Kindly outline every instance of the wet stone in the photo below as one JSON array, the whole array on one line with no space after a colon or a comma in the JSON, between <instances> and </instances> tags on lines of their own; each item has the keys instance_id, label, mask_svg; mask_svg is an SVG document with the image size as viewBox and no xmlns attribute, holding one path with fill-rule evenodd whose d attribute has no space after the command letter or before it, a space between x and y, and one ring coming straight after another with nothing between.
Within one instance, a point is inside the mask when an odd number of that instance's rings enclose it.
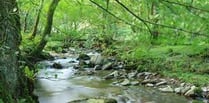
<instances>
[{"instance_id":1,"label":"wet stone","mask_svg":"<svg viewBox=\"0 0 209 103\"><path fill-rule=\"evenodd\" d=\"M154 84L149 83L145 85L148 87L154 87Z\"/></svg>"},{"instance_id":2,"label":"wet stone","mask_svg":"<svg viewBox=\"0 0 209 103\"><path fill-rule=\"evenodd\" d=\"M63 49L62 50L61 52L63 53L67 53L67 50Z\"/></svg>"},{"instance_id":3,"label":"wet stone","mask_svg":"<svg viewBox=\"0 0 209 103\"><path fill-rule=\"evenodd\" d=\"M116 103L118 102L114 99L89 99L88 98L87 103Z\"/></svg>"},{"instance_id":4,"label":"wet stone","mask_svg":"<svg viewBox=\"0 0 209 103\"><path fill-rule=\"evenodd\" d=\"M132 73L128 73L128 78L130 79L136 77L137 73L138 72L130 72Z\"/></svg>"},{"instance_id":5,"label":"wet stone","mask_svg":"<svg viewBox=\"0 0 209 103\"><path fill-rule=\"evenodd\" d=\"M122 86L127 86L131 84L130 80L126 79L124 79L124 81L120 83Z\"/></svg>"},{"instance_id":6,"label":"wet stone","mask_svg":"<svg viewBox=\"0 0 209 103\"><path fill-rule=\"evenodd\" d=\"M129 99L128 97L123 95L119 95L117 98L118 103L128 103Z\"/></svg>"},{"instance_id":7,"label":"wet stone","mask_svg":"<svg viewBox=\"0 0 209 103\"><path fill-rule=\"evenodd\" d=\"M144 75L147 76L153 74L149 72L144 72Z\"/></svg>"},{"instance_id":8,"label":"wet stone","mask_svg":"<svg viewBox=\"0 0 209 103\"><path fill-rule=\"evenodd\" d=\"M104 59L101 55L93 55L90 60L90 64L91 63L95 65L101 65Z\"/></svg>"},{"instance_id":9,"label":"wet stone","mask_svg":"<svg viewBox=\"0 0 209 103\"><path fill-rule=\"evenodd\" d=\"M67 63L76 63L76 61L74 60L72 60Z\"/></svg>"},{"instance_id":10,"label":"wet stone","mask_svg":"<svg viewBox=\"0 0 209 103\"><path fill-rule=\"evenodd\" d=\"M118 102L114 99L110 98L90 98L88 99L75 100L73 101L67 103L116 103Z\"/></svg>"},{"instance_id":11,"label":"wet stone","mask_svg":"<svg viewBox=\"0 0 209 103\"><path fill-rule=\"evenodd\" d=\"M123 67L123 65L121 64L115 64L111 67L114 69L122 69Z\"/></svg>"},{"instance_id":12,"label":"wet stone","mask_svg":"<svg viewBox=\"0 0 209 103\"><path fill-rule=\"evenodd\" d=\"M113 79L115 77L112 75L108 75L104 77L103 78L107 80L109 79Z\"/></svg>"},{"instance_id":13,"label":"wet stone","mask_svg":"<svg viewBox=\"0 0 209 103\"><path fill-rule=\"evenodd\" d=\"M162 81L158 83L156 83L156 86L159 86L167 84L167 81Z\"/></svg>"},{"instance_id":14,"label":"wet stone","mask_svg":"<svg viewBox=\"0 0 209 103\"><path fill-rule=\"evenodd\" d=\"M209 92L209 87L203 87L201 88L203 92Z\"/></svg>"},{"instance_id":15,"label":"wet stone","mask_svg":"<svg viewBox=\"0 0 209 103\"><path fill-rule=\"evenodd\" d=\"M93 71L89 71L88 70L87 75L92 75L96 73Z\"/></svg>"},{"instance_id":16,"label":"wet stone","mask_svg":"<svg viewBox=\"0 0 209 103\"><path fill-rule=\"evenodd\" d=\"M102 70L108 70L112 68L113 63L111 62L107 63L106 64L102 66Z\"/></svg>"},{"instance_id":17,"label":"wet stone","mask_svg":"<svg viewBox=\"0 0 209 103\"><path fill-rule=\"evenodd\" d=\"M208 99L209 99L209 93L207 93L205 97Z\"/></svg>"},{"instance_id":18,"label":"wet stone","mask_svg":"<svg viewBox=\"0 0 209 103\"><path fill-rule=\"evenodd\" d=\"M75 69L79 69L81 67L78 65L74 65L73 68Z\"/></svg>"},{"instance_id":19,"label":"wet stone","mask_svg":"<svg viewBox=\"0 0 209 103\"><path fill-rule=\"evenodd\" d=\"M183 95L188 96L194 96L195 94L195 92L196 86L193 86Z\"/></svg>"},{"instance_id":20,"label":"wet stone","mask_svg":"<svg viewBox=\"0 0 209 103\"><path fill-rule=\"evenodd\" d=\"M181 94L185 94L190 88L190 86L185 86L187 87L182 87Z\"/></svg>"},{"instance_id":21,"label":"wet stone","mask_svg":"<svg viewBox=\"0 0 209 103\"><path fill-rule=\"evenodd\" d=\"M139 81L132 81L131 84L132 85L134 86L139 85Z\"/></svg>"},{"instance_id":22,"label":"wet stone","mask_svg":"<svg viewBox=\"0 0 209 103\"><path fill-rule=\"evenodd\" d=\"M174 91L173 88L172 88L169 86L163 88L159 88L160 91L165 92L169 92L170 93Z\"/></svg>"},{"instance_id":23,"label":"wet stone","mask_svg":"<svg viewBox=\"0 0 209 103\"><path fill-rule=\"evenodd\" d=\"M144 73L138 73L137 76L138 80L139 79L145 78L143 77L144 75Z\"/></svg>"},{"instance_id":24,"label":"wet stone","mask_svg":"<svg viewBox=\"0 0 209 103\"><path fill-rule=\"evenodd\" d=\"M145 80L150 78L150 75L146 75L148 76L145 76L144 80L145 78Z\"/></svg>"},{"instance_id":25,"label":"wet stone","mask_svg":"<svg viewBox=\"0 0 209 103\"><path fill-rule=\"evenodd\" d=\"M180 94L181 94L182 87L178 87L174 89L175 93Z\"/></svg>"},{"instance_id":26,"label":"wet stone","mask_svg":"<svg viewBox=\"0 0 209 103\"><path fill-rule=\"evenodd\" d=\"M94 70L102 70L102 67L100 65L96 65L94 68Z\"/></svg>"},{"instance_id":27,"label":"wet stone","mask_svg":"<svg viewBox=\"0 0 209 103\"><path fill-rule=\"evenodd\" d=\"M90 56L89 56L86 54L80 54L78 58L76 59L79 60L90 60Z\"/></svg>"},{"instance_id":28,"label":"wet stone","mask_svg":"<svg viewBox=\"0 0 209 103\"><path fill-rule=\"evenodd\" d=\"M114 85L118 85L119 83L119 81L115 81L110 84Z\"/></svg>"},{"instance_id":29,"label":"wet stone","mask_svg":"<svg viewBox=\"0 0 209 103\"><path fill-rule=\"evenodd\" d=\"M111 73L104 77L104 79L110 79L117 78L119 76L119 72L117 71L115 71Z\"/></svg>"},{"instance_id":30,"label":"wet stone","mask_svg":"<svg viewBox=\"0 0 209 103\"><path fill-rule=\"evenodd\" d=\"M154 84L158 81L155 79L146 79L142 81L142 85L143 84L151 83Z\"/></svg>"},{"instance_id":31,"label":"wet stone","mask_svg":"<svg viewBox=\"0 0 209 103\"><path fill-rule=\"evenodd\" d=\"M64 67L59 63L54 63L52 66L53 68L58 69L62 69Z\"/></svg>"},{"instance_id":32,"label":"wet stone","mask_svg":"<svg viewBox=\"0 0 209 103\"><path fill-rule=\"evenodd\" d=\"M183 87L187 84L184 83L181 83L180 86Z\"/></svg>"},{"instance_id":33,"label":"wet stone","mask_svg":"<svg viewBox=\"0 0 209 103\"><path fill-rule=\"evenodd\" d=\"M84 60L80 60L79 63L80 66L87 65L87 64Z\"/></svg>"}]
</instances>

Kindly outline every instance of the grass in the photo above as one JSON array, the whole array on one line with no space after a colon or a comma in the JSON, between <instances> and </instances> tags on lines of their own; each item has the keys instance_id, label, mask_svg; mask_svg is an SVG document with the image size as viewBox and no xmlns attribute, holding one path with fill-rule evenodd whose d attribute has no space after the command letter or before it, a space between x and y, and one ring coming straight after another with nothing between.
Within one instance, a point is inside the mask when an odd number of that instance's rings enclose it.
<instances>
[{"instance_id":1,"label":"grass","mask_svg":"<svg viewBox=\"0 0 209 103\"><path fill-rule=\"evenodd\" d=\"M164 72L160 72L165 76L179 79L182 81L188 82L196 85L197 86L203 86L208 84L209 82L209 75L205 74L204 75L200 74L199 74L188 72L176 71L178 72L168 71L162 71Z\"/></svg>"},{"instance_id":2,"label":"grass","mask_svg":"<svg viewBox=\"0 0 209 103\"><path fill-rule=\"evenodd\" d=\"M47 44L45 50L49 51L53 51L60 52L62 51L63 44L64 45L62 41L51 41L47 42Z\"/></svg>"},{"instance_id":3,"label":"grass","mask_svg":"<svg viewBox=\"0 0 209 103\"><path fill-rule=\"evenodd\" d=\"M138 67L137 69L141 71L147 71L158 72L165 76L176 78L183 81L195 84L195 85L202 86L208 84L209 84L209 63L207 58L209 54L209 49L208 51L209 44L205 43L195 43L191 44L168 45L164 44L152 45L147 43L139 42L137 43L133 41L127 43L123 42L119 44L116 48L118 52L118 58L119 58L125 61L132 61L136 62L131 64L135 65L132 67Z\"/></svg>"}]
</instances>

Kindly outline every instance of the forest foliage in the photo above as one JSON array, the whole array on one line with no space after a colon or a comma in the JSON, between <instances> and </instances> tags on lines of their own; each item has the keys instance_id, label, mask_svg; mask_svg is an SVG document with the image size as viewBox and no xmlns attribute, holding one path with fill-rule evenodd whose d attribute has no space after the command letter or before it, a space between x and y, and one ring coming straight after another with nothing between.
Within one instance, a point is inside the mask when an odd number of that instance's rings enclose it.
<instances>
[{"instance_id":1,"label":"forest foliage","mask_svg":"<svg viewBox=\"0 0 209 103\"><path fill-rule=\"evenodd\" d=\"M162 74L170 76L175 76L184 80L190 80L189 78L195 74L196 76L193 82L197 83L201 80L203 84L208 81L207 76L203 76L200 74L207 74L209 69L208 65L209 28L208 30L209 22L209 2L206 0L60 0L60 1L55 11L51 33L51 35L46 37L47 43L45 50L54 50L57 52L61 52L63 48L73 46L89 48L98 48L102 49L103 53L107 55L113 55L127 62L132 66L142 71L160 71ZM48 9L52 0L18 0L21 18L23 42L22 41L21 49L29 53L35 48L40 41L43 34L45 24L46 25ZM41 18L39 19L35 38L30 39L33 32L39 13Z\"/></svg>"}]
</instances>

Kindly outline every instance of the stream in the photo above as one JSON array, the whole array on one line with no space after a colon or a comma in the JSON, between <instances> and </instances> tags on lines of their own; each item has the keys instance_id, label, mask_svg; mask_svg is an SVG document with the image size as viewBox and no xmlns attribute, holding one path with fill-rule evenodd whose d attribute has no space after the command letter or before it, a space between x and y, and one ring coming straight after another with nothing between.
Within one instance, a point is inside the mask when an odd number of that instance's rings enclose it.
<instances>
[{"instance_id":1,"label":"stream","mask_svg":"<svg viewBox=\"0 0 209 103\"><path fill-rule=\"evenodd\" d=\"M142 86L116 86L112 85L113 81L109 80L105 80L101 78L111 72L109 71L100 71L99 75L77 75L78 70L77 70L72 67L76 65L80 62L76 60L77 56L69 56L68 54L68 57L64 58L58 56L55 60L51 60L42 61L38 63L41 67L38 73L35 83L35 89L34 94L36 94L39 98L39 102L42 103L67 103L71 101L87 98L101 97L105 97L112 98L116 99L118 103L189 103L192 101L188 99L187 100L184 96L180 96L176 94L172 93L162 93L157 90L156 89ZM56 69L52 67L53 63L60 63L64 68L60 69Z\"/></svg>"}]
</instances>

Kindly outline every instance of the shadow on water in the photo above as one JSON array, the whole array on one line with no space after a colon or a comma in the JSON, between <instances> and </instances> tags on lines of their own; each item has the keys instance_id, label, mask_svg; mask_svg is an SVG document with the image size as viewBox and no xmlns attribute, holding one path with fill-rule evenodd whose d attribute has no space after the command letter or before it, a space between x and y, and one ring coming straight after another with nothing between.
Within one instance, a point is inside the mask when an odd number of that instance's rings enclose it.
<instances>
[{"instance_id":1,"label":"shadow on water","mask_svg":"<svg viewBox=\"0 0 209 103\"><path fill-rule=\"evenodd\" d=\"M158 91L154 89L141 86L133 86L127 87L117 86L113 86L111 85L112 81L103 80L101 77L97 76L79 76L74 74L77 72L74 68L73 70L73 65L75 65L79 62L74 58L69 58L65 59L57 59L53 61L44 61L38 64L41 64L43 68L39 71L36 82L35 88L36 88L34 92L39 98L40 103L66 103L70 101L86 98L91 97L110 97L117 98L121 96L126 97L127 97L135 102L131 102L133 103L147 103L145 102L154 103L189 103L189 100L181 96L175 94L171 94L161 93ZM57 69L51 68L51 65L56 62L58 62L64 66L64 68L62 69ZM72 63L71 61L76 61Z\"/></svg>"}]
</instances>

